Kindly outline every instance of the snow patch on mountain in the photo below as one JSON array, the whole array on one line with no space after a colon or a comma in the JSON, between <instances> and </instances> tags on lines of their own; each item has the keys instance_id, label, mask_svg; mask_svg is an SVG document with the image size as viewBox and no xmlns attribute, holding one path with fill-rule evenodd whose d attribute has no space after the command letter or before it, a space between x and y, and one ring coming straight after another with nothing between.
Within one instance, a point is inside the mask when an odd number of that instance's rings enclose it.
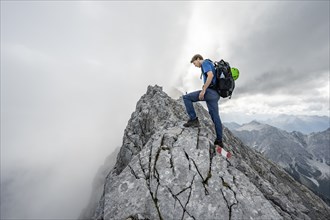
<instances>
[{"instance_id":1,"label":"snow patch on mountain","mask_svg":"<svg viewBox=\"0 0 330 220\"><path fill-rule=\"evenodd\" d=\"M313 182L318 188L320 185L318 181L312 177L304 176Z\"/></svg>"},{"instance_id":2,"label":"snow patch on mountain","mask_svg":"<svg viewBox=\"0 0 330 220\"><path fill-rule=\"evenodd\" d=\"M308 160L308 163L313 167L318 169L321 173L320 177L318 178L323 179L330 179L330 166L323 162L320 162L316 160Z\"/></svg>"}]
</instances>

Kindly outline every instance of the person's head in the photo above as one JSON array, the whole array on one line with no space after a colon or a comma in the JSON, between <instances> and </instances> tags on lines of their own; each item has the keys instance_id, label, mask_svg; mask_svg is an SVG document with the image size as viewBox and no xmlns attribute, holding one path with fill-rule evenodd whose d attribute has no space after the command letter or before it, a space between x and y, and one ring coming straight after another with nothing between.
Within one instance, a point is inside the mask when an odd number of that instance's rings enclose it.
<instances>
[{"instance_id":1,"label":"person's head","mask_svg":"<svg viewBox=\"0 0 330 220\"><path fill-rule=\"evenodd\" d=\"M195 66L200 68L204 59L203 58L200 54L197 54L193 56L191 60L191 64L192 62Z\"/></svg>"}]
</instances>

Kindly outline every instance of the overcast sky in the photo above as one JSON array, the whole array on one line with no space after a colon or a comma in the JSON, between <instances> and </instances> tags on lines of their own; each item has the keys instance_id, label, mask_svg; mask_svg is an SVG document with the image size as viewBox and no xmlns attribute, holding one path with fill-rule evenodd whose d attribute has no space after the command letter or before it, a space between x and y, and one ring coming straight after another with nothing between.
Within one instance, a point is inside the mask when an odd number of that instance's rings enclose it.
<instances>
[{"instance_id":1,"label":"overcast sky","mask_svg":"<svg viewBox=\"0 0 330 220\"><path fill-rule=\"evenodd\" d=\"M241 71L232 100L220 100L220 114L223 121L243 122L253 118L262 119L283 113L297 115L329 115L329 1L269 1L265 2L225 1L195 2L181 1L154 2L148 1L101 1L97 2L79 1L33 1L1 1L1 218L76 218L88 201L94 175L105 159L116 148L121 146L123 132L139 98L145 93L148 85L161 85L173 98L178 98L181 92L190 92L201 88L200 70L190 64L191 57L197 53L213 60L224 59Z\"/></svg>"}]
</instances>

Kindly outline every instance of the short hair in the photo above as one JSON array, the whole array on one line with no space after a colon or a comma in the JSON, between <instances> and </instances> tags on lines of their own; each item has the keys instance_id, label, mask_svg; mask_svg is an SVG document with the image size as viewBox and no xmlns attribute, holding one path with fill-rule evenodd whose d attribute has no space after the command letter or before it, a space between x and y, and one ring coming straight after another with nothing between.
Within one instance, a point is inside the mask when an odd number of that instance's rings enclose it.
<instances>
[{"instance_id":1,"label":"short hair","mask_svg":"<svg viewBox=\"0 0 330 220\"><path fill-rule=\"evenodd\" d=\"M196 60L198 59L203 60L203 57L199 54L197 54L193 56L191 60L191 64L192 63Z\"/></svg>"}]
</instances>

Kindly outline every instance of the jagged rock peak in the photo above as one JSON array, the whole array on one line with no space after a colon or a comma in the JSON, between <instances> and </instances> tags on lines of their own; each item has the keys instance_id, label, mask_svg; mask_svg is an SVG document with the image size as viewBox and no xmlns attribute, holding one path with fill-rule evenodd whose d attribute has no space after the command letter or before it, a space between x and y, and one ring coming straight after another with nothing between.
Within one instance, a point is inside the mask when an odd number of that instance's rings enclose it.
<instances>
[{"instance_id":1,"label":"jagged rock peak","mask_svg":"<svg viewBox=\"0 0 330 220\"><path fill-rule=\"evenodd\" d=\"M167 95L162 89L162 87L156 85L154 86L148 86L147 93L143 95L137 103L136 109L132 114L124 133L123 144L119 154L118 155L114 171L117 175L126 167L131 160L133 156L138 154L143 148L149 140L156 132L170 127L174 127L186 117L183 104L179 104Z\"/></svg>"},{"instance_id":2,"label":"jagged rock peak","mask_svg":"<svg viewBox=\"0 0 330 220\"><path fill-rule=\"evenodd\" d=\"M233 136L229 130L224 129L224 142L227 149L233 153L233 157L229 159L219 156L212 157L210 153L215 136L213 124L207 111L199 104L195 105L201 124L200 128L186 128L181 125L188 119L181 99L173 100L158 86L149 86L147 92L138 102L135 111L132 115L124 132L123 143L115 167L106 178L103 195L91 219L216 219L328 219L330 215L330 208L321 200L306 188L294 180L280 168L246 146L239 140Z\"/></svg>"}]
</instances>

